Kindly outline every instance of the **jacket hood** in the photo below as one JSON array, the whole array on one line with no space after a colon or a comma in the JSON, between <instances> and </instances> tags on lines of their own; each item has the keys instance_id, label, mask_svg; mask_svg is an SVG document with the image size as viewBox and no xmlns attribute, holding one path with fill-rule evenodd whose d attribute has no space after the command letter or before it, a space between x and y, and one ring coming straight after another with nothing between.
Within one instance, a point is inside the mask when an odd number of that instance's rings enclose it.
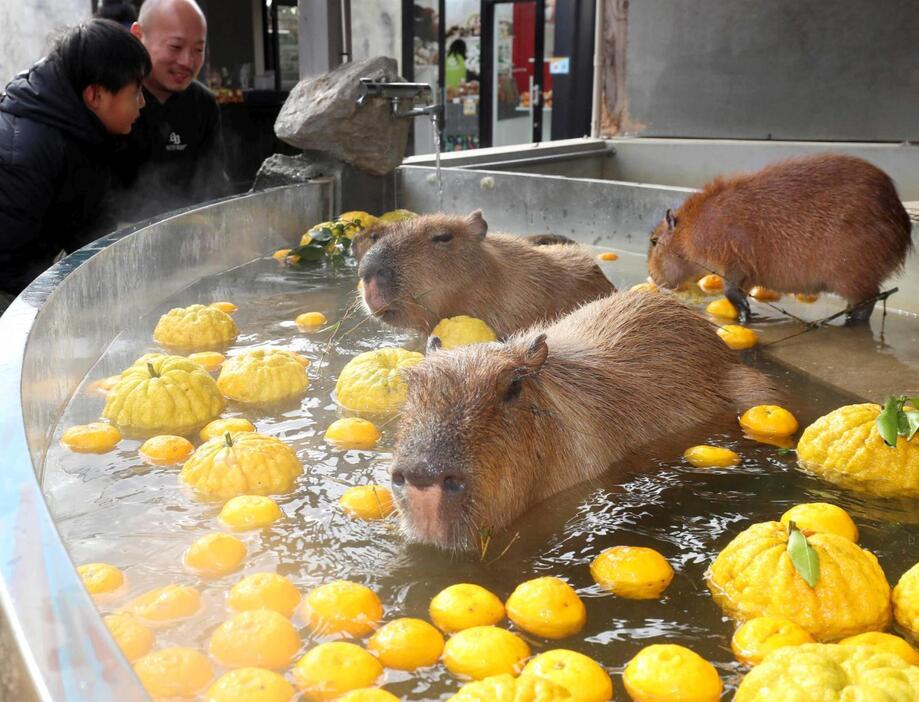
<instances>
[{"instance_id":1,"label":"jacket hood","mask_svg":"<svg viewBox=\"0 0 919 702\"><path fill-rule=\"evenodd\" d=\"M91 143L102 143L108 134L104 126L94 113L86 107L81 96L77 95L56 62L42 59L28 70L18 75L6 86L5 93L0 98L0 111L26 118L57 128L70 134L77 139Z\"/></svg>"}]
</instances>

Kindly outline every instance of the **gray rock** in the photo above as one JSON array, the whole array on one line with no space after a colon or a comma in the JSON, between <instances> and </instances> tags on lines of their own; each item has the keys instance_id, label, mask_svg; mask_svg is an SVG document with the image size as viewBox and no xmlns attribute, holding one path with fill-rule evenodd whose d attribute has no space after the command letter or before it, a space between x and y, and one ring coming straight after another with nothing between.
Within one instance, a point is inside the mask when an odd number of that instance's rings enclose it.
<instances>
[{"instance_id":1,"label":"gray rock","mask_svg":"<svg viewBox=\"0 0 919 702\"><path fill-rule=\"evenodd\" d=\"M279 186L306 182L314 178L326 176L338 177L341 169L341 163L329 154L317 151L309 151L295 155L274 154L264 160L257 174L251 189L257 191Z\"/></svg>"},{"instance_id":2,"label":"gray rock","mask_svg":"<svg viewBox=\"0 0 919 702\"><path fill-rule=\"evenodd\" d=\"M393 117L391 101L373 97L363 106L357 106L360 77L370 77L380 81L405 82L398 74L396 61L384 56L344 64L323 75L303 80L291 91L275 123L275 133L280 139L297 148L326 151L343 161L375 175L385 175L400 165L405 154L410 124L410 119Z\"/></svg>"}]
</instances>

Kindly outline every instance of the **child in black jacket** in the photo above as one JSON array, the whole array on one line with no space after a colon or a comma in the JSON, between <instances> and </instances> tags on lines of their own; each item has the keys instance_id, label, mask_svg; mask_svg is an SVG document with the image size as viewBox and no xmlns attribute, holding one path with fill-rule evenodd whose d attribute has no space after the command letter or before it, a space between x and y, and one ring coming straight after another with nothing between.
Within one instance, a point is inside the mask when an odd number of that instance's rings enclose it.
<instances>
[{"instance_id":1,"label":"child in black jacket","mask_svg":"<svg viewBox=\"0 0 919 702\"><path fill-rule=\"evenodd\" d=\"M73 28L60 38L50 54L9 83L0 99L0 292L7 301L47 268L61 250L71 252L103 234L108 223L100 221L100 207L108 187L110 160L116 145L111 135L127 135L144 102L140 83L152 68L147 50L127 29L110 20L94 19Z\"/></svg>"}]
</instances>

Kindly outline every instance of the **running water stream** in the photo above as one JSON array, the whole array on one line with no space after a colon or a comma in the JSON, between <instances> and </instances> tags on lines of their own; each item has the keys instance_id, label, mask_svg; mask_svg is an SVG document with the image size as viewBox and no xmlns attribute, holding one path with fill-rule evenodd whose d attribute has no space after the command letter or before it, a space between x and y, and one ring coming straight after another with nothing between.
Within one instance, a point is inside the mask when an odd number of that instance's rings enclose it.
<instances>
[{"instance_id":1,"label":"running water stream","mask_svg":"<svg viewBox=\"0 0 919 702\"><path fill-rule=\"evenodd\" d=\"M435 158L436 178L438 190L438 201L439 211L443 211L444 197L444 191L442 174L441 169L441 141L439 131L439 119L436 111L431 114Z\"/></svg>"}]
</instances>

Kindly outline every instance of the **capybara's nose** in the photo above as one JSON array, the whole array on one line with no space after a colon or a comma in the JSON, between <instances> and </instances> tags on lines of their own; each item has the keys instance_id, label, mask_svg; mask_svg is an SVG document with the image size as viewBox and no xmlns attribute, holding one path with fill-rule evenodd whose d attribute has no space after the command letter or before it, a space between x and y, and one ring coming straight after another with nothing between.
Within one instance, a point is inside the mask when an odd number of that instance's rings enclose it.
<instances>
[{"instance_id":1,"label":"capybara's nose","mask_svg":"<svg viewBox=\"0 0 919 702\"><path fill-rule=\"evenodd\" d=\"M391 480L395 488L412 487L421 490L432 487L439 488L447 495L457 495L465 490L465 478L457 472L450 470L441 470L433 466L426 459L401 466L392 472Z\"/></svg>"}]
</instances>

